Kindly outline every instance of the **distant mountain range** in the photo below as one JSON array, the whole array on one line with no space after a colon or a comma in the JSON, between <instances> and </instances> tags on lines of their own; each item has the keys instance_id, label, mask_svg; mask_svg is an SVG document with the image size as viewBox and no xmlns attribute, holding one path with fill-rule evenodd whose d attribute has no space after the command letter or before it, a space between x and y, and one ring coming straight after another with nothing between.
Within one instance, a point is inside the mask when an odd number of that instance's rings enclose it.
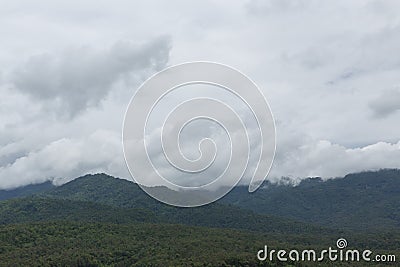
<instances>
[{"instance_id":1,"label":"distant mountain range","mask_svg":"<svg viewBox=\"0 0 400 267\"><path fill-rule=\"evenodd\" d=\"M282 233L331 232L330 230L284 218L260 214L227 204L222 205L217 203L198 208L179 208L160 203L147 195L135 184L126 180L114 178L105 174L85 175L59 187L52 187L48 190L37 192L27 197L10 199L6 201L0 202L0 224L63 220L76 221L122 223L136 222L167 223L226 228L240 229L273 233L278 232ZM161 188L170 194L169 189Z\"/></svg>"},{"instance_id":2,"label":"distant mountain range","mask_svg":"<svg viewBox=\"0 0 400 267\"><path fill-rule=\"evenodd\" d=\"M20 266L24 265L52 266L52 262L59 266L259 266L270 266L258 261L254 256L257 249L268 243L277 247L300 248L332 246L339 237L346 237L356 248L372 248L397 253L400 241L400 170L379 170L381 171L351 174L341 178L326 181L316 178L303 180L298 186L280 185L265 183L261 189L250 194L245 186L238 186L216 203L196 208L177 208L158 202L143 192L136 183L102 174L86 175L57 187L48 182L0 192L0 257L5 266ZM158 187L154 189L166 194L176 193L165 187ZM353 266L364 266L358 263Z\"/></svg>"},{"instance_id":3,"label":"distant mountain range","mask_svg":"<svg viewBox=\"0 0 400 267\"><path fill-rule=\"evenodd\" d=\"M194 217L199 216L198 220L205 220L212 211L218 214L218 209L224 210L223 214L250 216L273 219L278 223L283 224L282 219L286 222L301 222L326 228L376 231L394 229L400 229L400 170L381 170L373 172L365 172L346 175L345 177L323 181L319 178L311 178L303 180L298 186L280 185L265 183L262 189L250 194L245 186L238 186L217 203L205 207L190 209L179 209L162 204L147 195L135 184L129 181L112 177L105 174L87 175L76 179L59 187L55 187L48 182L43 184L28 186L9 191L0 191L0 200L28 196L41 198L42 203L48 199L69 200L94 203L122 209L137 209L150 211L159 218L164 216L166 220L177 222L181 220L194 221ZM172 194L170 189L158 186L157 190L162 191L166 194ZM206 222L197 223L192 224L208 225ZM8 216L2 215L3 221ZM180 219L171 219L179 216ZM27 200L16 200L22 202Z\"/></svg>"}]
</instances>

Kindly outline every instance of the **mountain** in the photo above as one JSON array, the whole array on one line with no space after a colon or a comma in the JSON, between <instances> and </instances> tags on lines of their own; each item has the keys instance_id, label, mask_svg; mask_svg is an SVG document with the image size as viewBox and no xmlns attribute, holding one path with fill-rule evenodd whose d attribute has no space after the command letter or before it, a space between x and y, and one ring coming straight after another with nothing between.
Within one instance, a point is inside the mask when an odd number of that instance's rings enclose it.
<instances>
[{"instance_id":1,"label":"mountain","mask_svg":"<svg viewBox=\"0 0 400 267\"><path fill-rule=\"evenodd\" d=\"M123 179L114 178L105 174L96 174L81 177L61 186L40 194L40 196L45 198L96 203L109 206L116 208L131 209L144 209L153 213L161 222L213 227L219 227L252 230L252 231L297 233L306 232L329 232L321 227L311 225L284 218L268 215L261 215L249 210L243 209L229 204L225 205L214 203L202 207L192 208L180 208L171 206L161 203L144 193L137 184ZM171 190L165 187L160 187L156 190L163 190L165 194L171 194Z\"/></svg>"},{"instance_id":2,"label":"mountain","mask_svg":"<svg viewBox=\"0 0 400 267\"><path fill-rule=\"evenodd\" d=\"M123 179L115 178L106 174L89 174L73 180L63 185L44 192L39 195L49 198L59 198L71 200L87 201L99 203L122 208L131 208L135 207L146 208L153 210L165 206L145 193L138 185L130 181ZM164 187L164 191L170 191L168 188Z\"/></svg>"},{"instance_id":3,"label":"mountain","mask_svg":"<svg viewBox=\"0 0 400 267\"><path fill-rule=\"evenodd\" d=\"M347 175L343 178L339 178L323 181L319 178L308 179L304 180L297 186L267 184L261 189L252 194L248 194L246 187L237 187L222 199L220 203L230 204L262 214L267 214L325 226L332 228L350 229L356 231L364 231L387 230L391 229L396 230L400 229L400 170L381 170L373 172L364 172Z\"/></svg>"},{"instance_id":4,"label":"mountain","mask_svg":"<svg viewBox=\"0 0 400 267\"><path fill-rule=\"evenodd\" d=\"M335 244L338 237L346 237L350 247L360 249L372 249L381 253L398 255L400 232L396 227L398 206L399 170L383 170L378 172L369 172L349 175L343 178L324 182L320 179L307 179L296 187L270 184L266 183L262 189L250 195L245 187L237 187L219 202L196 208L180 208L168 206L151 198L132 182L101 174L83 176L59 187L50 186L44 190L21 189L18 193L21 197L0 201L0 266L287 266L306 266L298 263L261 262L256 259L256 252L265 245L278 249L324 249ZM342 262L341 266L363 266L363 262ZM166 187L157 187L167 195L173 192ZM316 266L330 266L331 262L321 262ZM366 217L370 221L357 224ZM362 213L350 214L358 209ZM371 228L362 229L366 224ZM17 194L7 194L12 198Z\"/></svg>"},{"instance_id":5,"label":"mountain","mask_svg":"<svg viewBox=\"0 0 400 267\"><path fill-rule=\"evenodd\" d=\"M245 186L238 186L216 204L230 205L229 209L236 207L257 213L335 229L345 229L357 231L384 231L392 229L400 229L400 171L395 169L349 174L344 177L323 181L319 178L312 178L306 179L296 186L265 183L262 189L250 194ZM83 176L60 187L54 188L44 193L47 197L96 202L117 207L130 208L144 208L159 212L161 214L174 209L160 203L147 195L135 184L127 180L115 179L104 174ZM169 193L169 189L161 187L157 189ZM198 210L194 209L190 211L180 212L184 214Z\"/></svg>"},{"instance_id":6,"label":"mountain","mask_svg":"<svg viewBox=\"0 0 400 267\"><path fill-rule=\"evenodd\" d=\"M285 222L297 224L319 226L325 228L340 229L357 231L387 231L400 229L400 170L380 170L380 171L349 174L344 177L323 181L319 178L311 178L303 180L298 186L280 185L265 183L263 187L254 193L249 194L246 187L238 186L218 202L204 207L191 209L182 209L165 205L155 200L142 191L139 186L130 181L112 177L105 174L87 175L76 179L59 187L51 187L34 195L44 198L68 200L98 203L103 205L126 209L141 209L151 211L156 216L173 223L182 223L195 225L228 227L254 229L244 222L250 218L254 221L261 217L266 220L270 220L270 225L285 225ZM157 190L161 190L166 194L171 194L171 190L165 187L158 187ZM230 219L236 216L241 217L240 223ZM29 191L22 194L27 195Z\"/></svg>"}]
</instances>

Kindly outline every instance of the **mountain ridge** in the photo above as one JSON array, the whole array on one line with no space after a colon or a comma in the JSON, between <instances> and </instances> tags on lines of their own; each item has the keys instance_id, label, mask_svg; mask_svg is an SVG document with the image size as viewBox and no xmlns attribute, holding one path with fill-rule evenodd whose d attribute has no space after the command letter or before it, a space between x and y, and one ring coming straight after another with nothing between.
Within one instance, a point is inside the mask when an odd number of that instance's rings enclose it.
<instances>
[{"instance_id":1,"label":"mountain ridge","mask_svg":"<svg viewBox=\"0 0 400 267\"><path fill-rule=\"evenodd\" d=\"M212 219L201 213L209 208L233 214L237 211L245 217L249 216L256 220L256 214L262 216L266 215L272 218L286 219L290 221L334 229L362 230L367 231L395 230L400 228L400 170L392 169L386 169L372 172L364 172L346 175L343 179L335 179L324 181L317 178L305 179L295 187L287 185L267 184L254 193L248 193L246 186L237 186L228 194L220 200L205 207L190 209L186 211L160 203L142 191L138 185L131 181L114 177L104 174L88 174L57 187L52 187L47 190L34 192L30 195L46 198L97 203L112 207L124 209L142 209L157 213L157 216L176 216L189 223L191 216ZM172 193L171 189L159 186L158 190L163 190L167 193ZM201 225L207 225L204 221Z\"/></svg>"}]
</instances>

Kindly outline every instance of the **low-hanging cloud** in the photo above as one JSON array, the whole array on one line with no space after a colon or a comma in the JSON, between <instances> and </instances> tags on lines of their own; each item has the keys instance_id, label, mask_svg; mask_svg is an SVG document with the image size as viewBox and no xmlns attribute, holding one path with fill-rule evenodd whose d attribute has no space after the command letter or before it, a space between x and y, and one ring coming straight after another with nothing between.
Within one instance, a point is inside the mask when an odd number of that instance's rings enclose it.
<instances>
[{"instance_id":1,"label":"low-hanging cloud","mask_svg":"<svg viewBox=\"0 0 400 267\"><path fill-rule=\"evenodd\" d=\"M106 172L115 175L127 177L127 175L122 171L126 170L121 152L122 147L119 134L115 132L99 130L84 138L63 138L52 142L37 151L33 151L17 159L12 163L0 168L0 189L7 189L33 183L41 183L49 180L56 184L61 184L87 173Z\"/></svg>"},{"instance_id":2,"label":"low-hanging cloud","mask_svg":"<svg viewBox=\"0 0 400 267\"><path fill-rule=\"evenodd\" d=\"M384 168L400 168L400 142L395 143L381 142L360 147L350 148L324 140L309 141L286 150L285 143L278 145L278 152L270 176L272 181L278 181L282 177L288 177L294 184L306 177L321 177L325 179L341 177L349 173L373 170L378 170Z\"/></svg>"}]
</instances>

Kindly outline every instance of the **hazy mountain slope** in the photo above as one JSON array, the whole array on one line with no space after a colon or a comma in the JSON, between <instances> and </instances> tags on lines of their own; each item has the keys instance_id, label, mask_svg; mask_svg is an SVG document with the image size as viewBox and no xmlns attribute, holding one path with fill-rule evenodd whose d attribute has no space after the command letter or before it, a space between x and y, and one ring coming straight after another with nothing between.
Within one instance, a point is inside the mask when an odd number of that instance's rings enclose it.
<instances>
[{"instance_id":1,"label":"hazy mountain slope","mask_svg":"<svg viewBox=\"0 0 400 267\"><path fill-rule=\"evenodd\" d=\"M222 199L221 203L228 203L260 213L289 218L336 228L344 228L357 230L400 229L400 170L382 170L375 172L366 172L354 174L350 174L343 178L334 179L324 182L319 179L309 179L305 180L295 187L266 184L265 188L252 194L248 194L246 187L238 187Z\"/></svg>"},{"instance_id":2,"label":"hazy mountain slope","mask_svg":"<svg viewBox=\"0 0 400 267\"><path fill-rule=\"evenodd\" d=\"M0 190L0 200L4 200L21 197L27 196L50 190L51 189L56 187L50 182L45 182L45 183L29 185L9 190Z\"/></svg>"}]
</instances>

